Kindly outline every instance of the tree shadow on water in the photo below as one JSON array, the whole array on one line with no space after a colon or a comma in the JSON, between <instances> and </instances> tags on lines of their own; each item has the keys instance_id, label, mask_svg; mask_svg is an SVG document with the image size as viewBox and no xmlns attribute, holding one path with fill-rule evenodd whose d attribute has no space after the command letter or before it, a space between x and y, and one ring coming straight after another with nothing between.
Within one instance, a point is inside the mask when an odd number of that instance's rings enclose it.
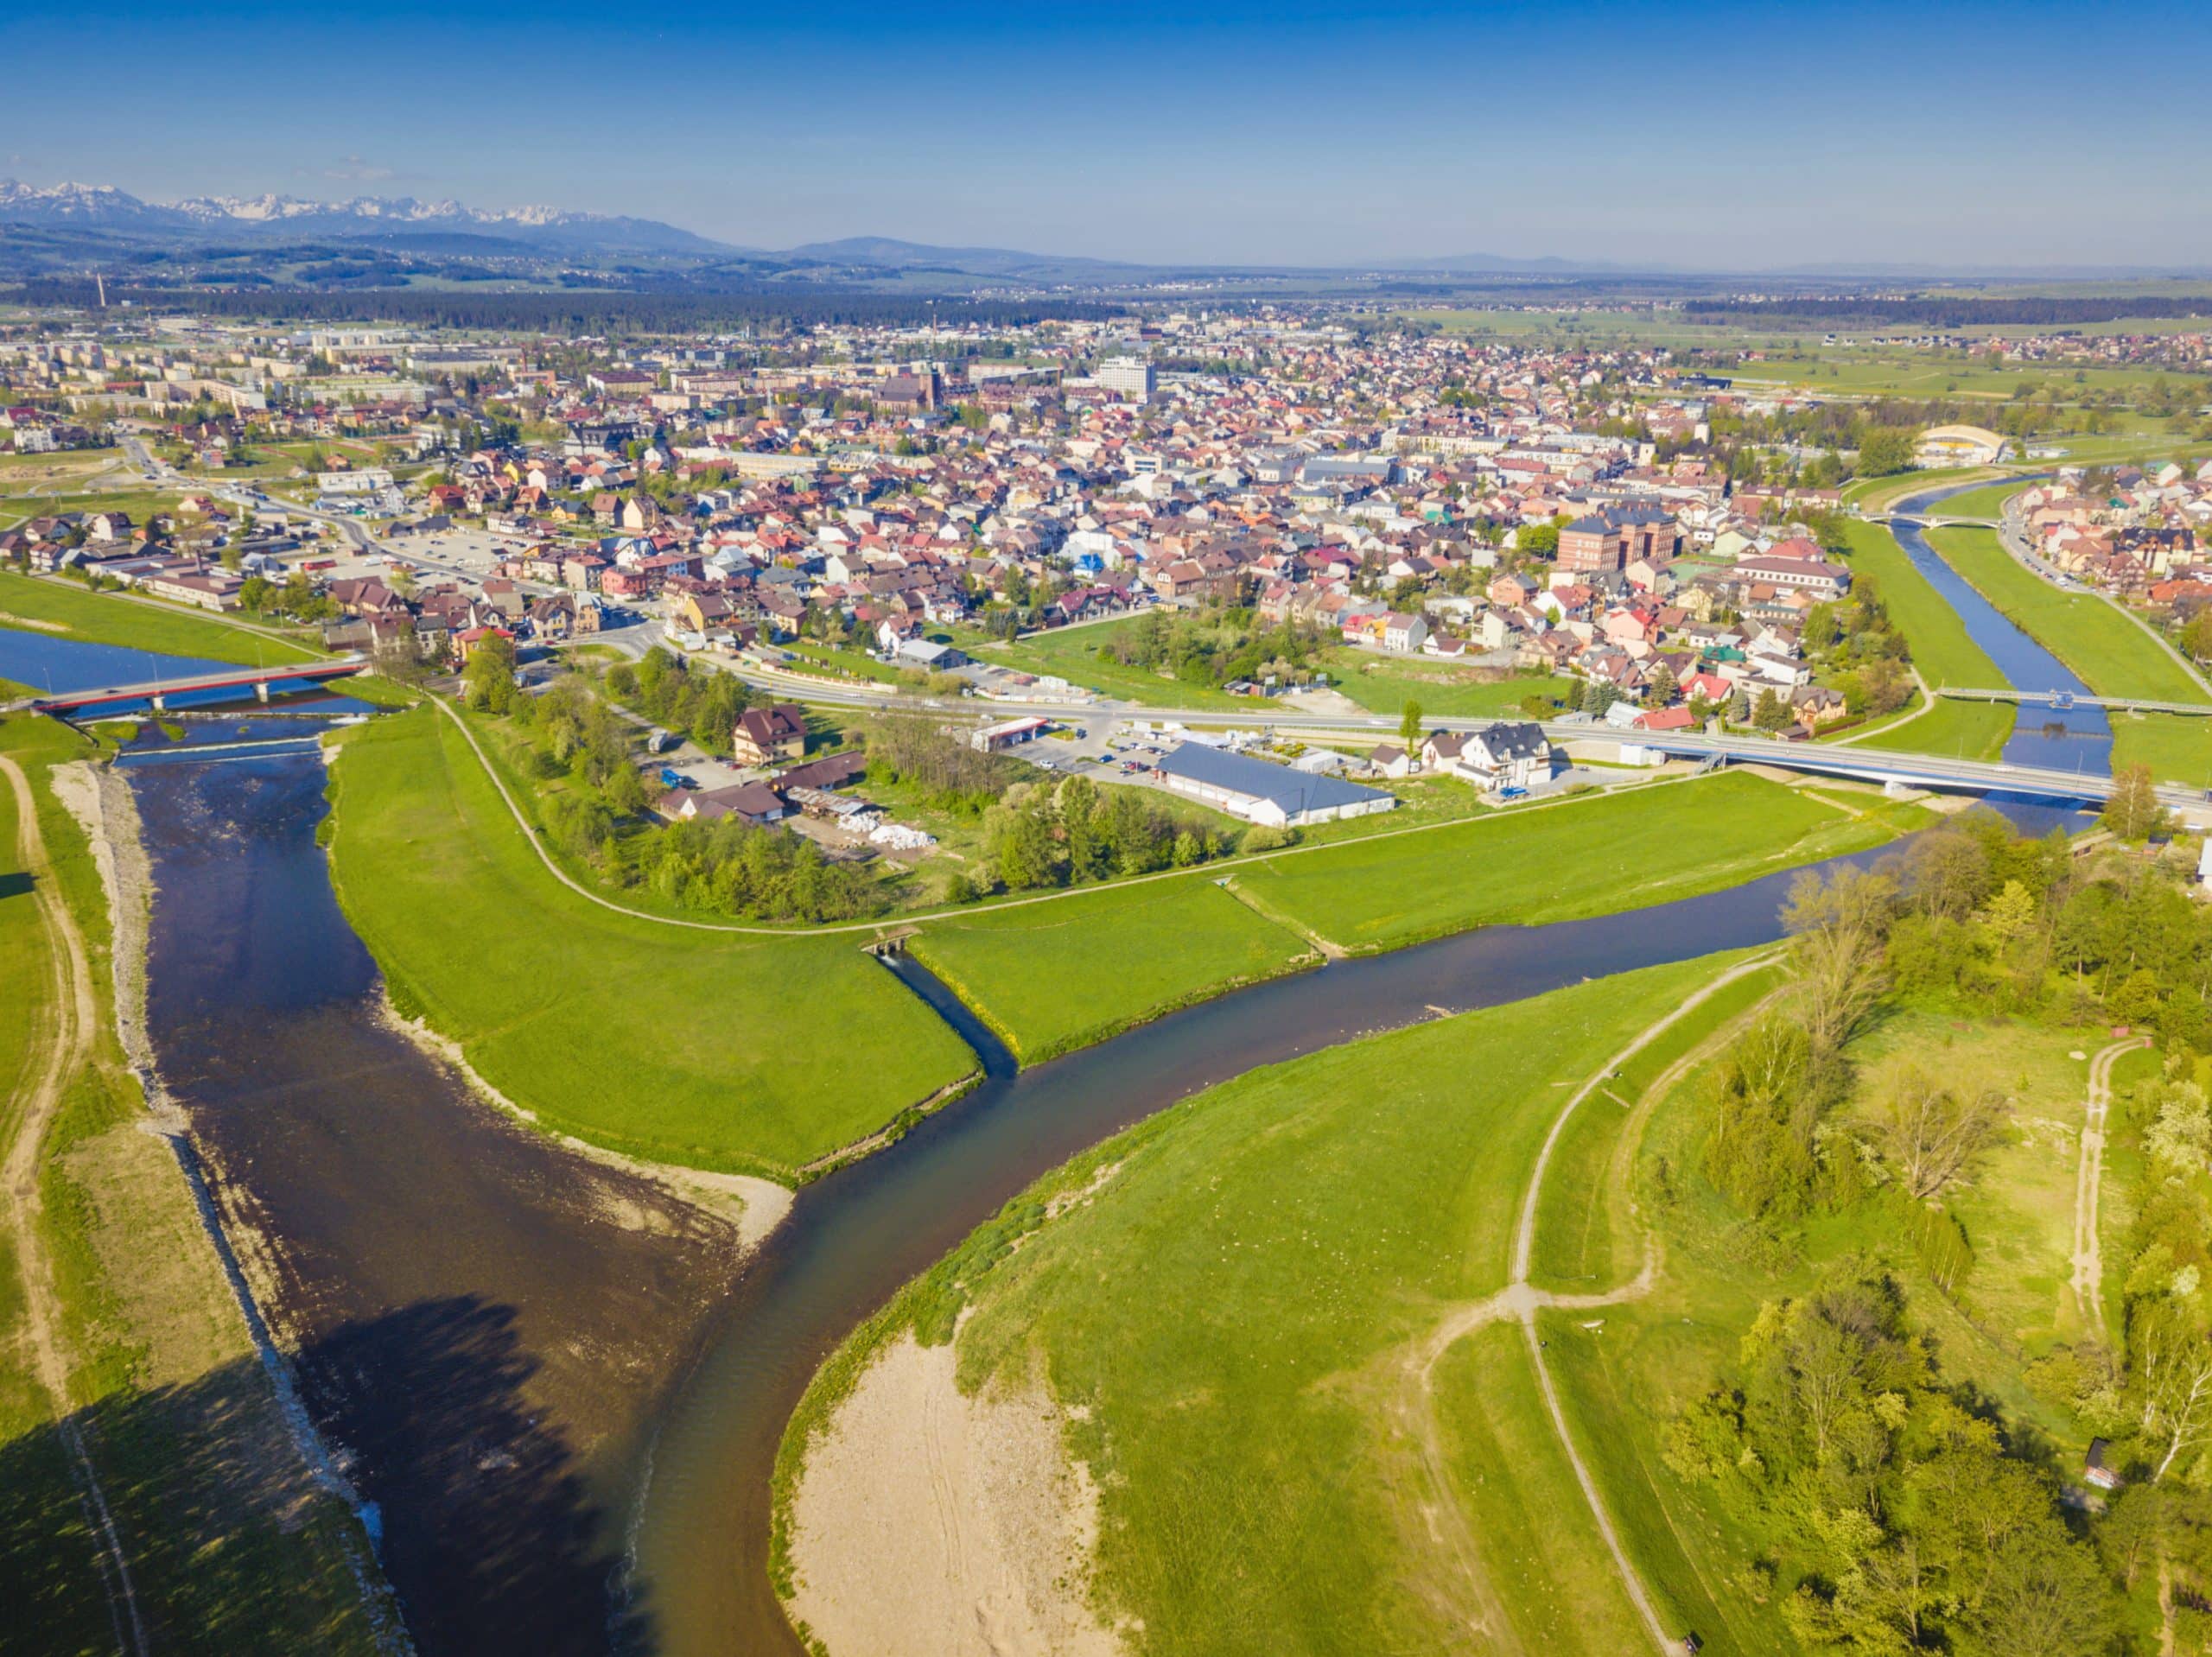
<instances>
[{"instance_id":1,"label":"tree shadow on water","mask_svg":"<svg viewBox=\"0 0 2212 1657\"><path fill-rule=\"evenodd\" d=\"M512 1307L449 1298L342 1324L311 1343L296 1364L303 1399L359 1494L379 1508L382 1560L419 1654L590 1654L653 1648L653 1632L641 1611L609 1609L618 1555L603 1540L614 1529L588 1499L566 1434L539 1419L522 1388L536 1365L518 1338ZM238 1657L303 1652L367 1653L380 1647L350 1556L358 1557L358 1526L309 1476L278 1424L264 1371L251 1356L226 1363L184 1385L124 1388L75 1412L70 1422L91 1457L129 1565L140 1619L154 1650ZM119 1641L93 1522L65 1440L53 1423L27 1423L28 1399L0 1397L0 1652L113 1652Z\"/></svg>"},{"instance_id":2,"label":"tree shadow on water","mask_svg":"<svg viewBox=\"0 0 2212 1657\"><path fill-rule=\"evenodd\" d=\"M588 1495L568 1434L542 1417L522 1389L537 1365L520 1343L513 1308L465 1297L435 1299L335 1328L308 1346L298 1364L302 1396L327 1437L349 1457L355 1486L378 1506L383 1533L381 1552L421 1654L583 1654L650 1649L653 1641L641 1609L613 1609L610 1591L620 1554L607 1545L608 1517Z\"/></svg>"}]
</instances>

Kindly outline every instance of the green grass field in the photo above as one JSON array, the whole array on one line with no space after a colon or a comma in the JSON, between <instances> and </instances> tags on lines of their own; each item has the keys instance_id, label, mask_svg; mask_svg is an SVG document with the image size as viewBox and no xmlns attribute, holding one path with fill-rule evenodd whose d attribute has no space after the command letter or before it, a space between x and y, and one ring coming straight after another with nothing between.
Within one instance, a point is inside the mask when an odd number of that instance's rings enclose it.
<instances>
[{"instance_id":1,"label":"green grass field","mask_svg":"<svg viewBox=\"0 0 2212 1657\"><path fill-rule=\"evenodd\" d=\"M95 593L74 582L0 572L0 626L12 625L10 619L56 625L66 632L37 626L25 630L93 643L253 666L265 663L321 659L324 652L251 629L232 625L203 613L118 594Z\"/></svg>"},{"instance_id":2,"label":"green grass field","mask_svg":"<svg viewBox=\"0 0 2212 1657\"><path fill-rule=\"evenodd\" d=\"M1031 674L1061 677L1116 699L1148 706L1254 710L1257 704L1206 685L1190 683L1141 668L1125 665L1101 653L1135 618L1128 619L1036 634L1001 644L982 642L963 646L981 662Z\"/></svg>"},{"instance_id":3,"label":"green grass field","mask_svg":"<svg viewBox=\"0 0 2212 1657\"><path fill-rule=\"evenodd\" d=\"M1444 1315L1503 1286L1519 1192L1567 1090L1719 968L1709 959L1644 971L1370 1038L1243 1076L1159 1115L1047 1177L908 1291L829 1365L795 1417L779 1486L788 1491L792 1458L875 1346L911 1326L941 1342L963 1299L975 1309L957 1336L963 1388L1039 1363L1057 1398L1080 1410L1068 1437L1102 1490L1095 1587L1101 1610L1167 1631L1180 1654L1428 1652L1464 1647L1469 1616L1497 1615L1524 1649L1598 1654L1634 1648L1637 1626L1543 1416L1518 1326L1482 1330L1451 1350L1434 1373L1433 1431L1445 1489L1430 1492L1418 1452L1422 1393L1408 1355ZM1432 1495L1469 1516L1473 1560L1438 1544L1426 1509ZM1092 1199L1045 1219L1050 1195L1082 1188L1113 1169Z\"/></svg>"},{"instance_id":4,"label":"green grass field","mask_svg":"<svg viewBox=\"0 0 2212 1657\"><path fill-rule=\"evenodd\" d=\"M972 1070L973 1055L850 936L765 937L671 927L610 912L559 886L539 863L460 732L426 707L349 733L334 772L337 804L333 873L350 919L384 969L397 1002L461 1044L486 1080L550 1127L616 1150L678 1164L792 1180L804 1165L864 1137Z\"/></svg>"},{"instance_id":5,"label":"green grass field","mask_svg":"<svg viewBox=\"0 0 2212 1657\"><path fill-rule=\"evenodd\" d=\"M1993 530L1961 527L1930 531L1931 543L1944 559L1999 609L2051 651L2098 695L2143 700L2203 702L2212 695L2137 623L2102 597L2088 592L2068 593L2027 569L2005 551ZM2113 714L2113 766L2148 764L2158 779L2203 786L2212 778L2212 721L2193 716Z\"/></svg>"},{"instance_id":6,"label":"green grass field","mask_svg":"<svg viewBox=\"0 0 2212 1657\"><path fill-rule=\"evenodd\" d=\"M1643 1234L1623 1209L1612 1167L1632 1110L1669 1070L1773 993L1784 980L1778 966L1746 974L1721 988L1653 1039L1576 1110L1555 1148L1540 1199L1530 1270L1531 1279L1541 1286L1566 1292L1585 1292L1633 1279L1642 1264Z\"/></svg>"},{"instance_id":7,"label":"green grass field","mask_svg":"<svg viewBox=\"0 0 2212 1657\"><path fill-rule=\"evenodd\" d=\"M1413 657L1390 657L1342 646L1328 652L1327 664L1337 690L1368 711L1396 715L1408 700L1418 703L1427 721L1519 718L1521 701L1533 694L1552 697L1573 706L1582 688L1578 681L1544 675L1516 675L1500 679L1474 670Z\"/></svg>"},{"instance_id":8,"label":"green grass field","mask_svg":"<svg viewBox=\"0 0 2212 1657\"><path fill-rule=\"evenodd\" d=\"M930 921L908 947L1029 1064L1094 1042L1153 1017L1247 982L1289 972L1314 952L1297 935L1257 915L1207 878L1185 877L1115 887L1070 898Z\"/></svg>"},{"instance_id":9,"label":"green grass field","mask_svg":"<svg viewBox=\"0 0 2212 1657\"><path fill-rule=\"evenodd\" d=\"M1868 816L1855 818L1814 797L1745 772L1726 774L1506 812L1412 835L1373 837L1313 851L1274 854L1237 868L1236 886L1261 908L1348 949L1363 952L1398 947L1467 928L1507 922L1529 924L1598 915L1688 897L1771 872L1877 844L1926 820L1918 808L1875 803Z\"/></svg>"}]
</instances>

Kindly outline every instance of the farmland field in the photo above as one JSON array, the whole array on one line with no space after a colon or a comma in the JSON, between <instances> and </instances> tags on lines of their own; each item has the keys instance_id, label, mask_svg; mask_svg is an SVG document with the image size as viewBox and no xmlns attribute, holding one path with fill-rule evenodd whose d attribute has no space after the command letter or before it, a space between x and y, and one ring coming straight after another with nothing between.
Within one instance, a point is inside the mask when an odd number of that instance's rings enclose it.
<instances>
[{"instance_id":1,"label":"farmland field","mask_svg":"<svg viewBox=\"0 0 2212 1657\"><path fill-rule=\"evenodd\" d=\"M382 967L398 1006L462 1045L477 1071L548 1126L619 1151L686 1165L793 1180L803 1165L870 1133L973 1070L973 1057L944 1024L848 936L766 937L671 927L613 913L560 886L539 863L460 732L432 708L380 719L348 734L334 771L337 822L332 870L348 917Z\"/></svg>"},{"instance_id":2,"label":"farmland field","mask_svg":"<svg viewBox=\"0 0 2212 1657\"><path fill-rule=\"evenodd\" d=\"M1238 867L1236 884L1262 909L1356 953L1394 948L1467 928L1508 922L1529 924L1598 915L1688 897L1779 869L1878 844L1927 820L1919 808L1880 804L1857 818L1803 793L1742 771L1507 812L1416 835L1375 837L1305 853L1275 854Z\"/></svg>"},{"instance_id":3,"label":"farmland field","mask_svg":"<svg viewBox=\"0 0 2212 1657\"><path fill-rule=\"evenodd\" d=\"M1153 1016L1246 982L1288 972L1313 955L1303 939L1251 911L1208 879L1186 877L1104 889L1059 900L930 920L909 946L917 957L956 990L1027 1064L1105 1038Z\"/></svg>"}]
</instances>

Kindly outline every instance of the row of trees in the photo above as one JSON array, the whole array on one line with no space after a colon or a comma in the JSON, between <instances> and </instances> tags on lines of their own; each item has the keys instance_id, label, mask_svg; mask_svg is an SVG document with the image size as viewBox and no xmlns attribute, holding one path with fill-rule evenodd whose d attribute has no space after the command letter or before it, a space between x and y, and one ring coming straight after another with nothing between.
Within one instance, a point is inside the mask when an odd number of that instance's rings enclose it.
<instances>
[{"instance_id":1,"label":"row of trees","mask_svg":"<svg viewBox=\"0 0 2212 1657\"><path fill-rule=\"evenodd\" d=\"M1087 778L1071 777L1053 786L1020 782L1008 788L984 818L987 854L999 885L1014 891L1053 887L1201 863L1233 849L1231 838L1197 819L1179 815L1126 788L1106 794ZM970 879L955 900L987 890Z\"/></svg>"}]
</instances>

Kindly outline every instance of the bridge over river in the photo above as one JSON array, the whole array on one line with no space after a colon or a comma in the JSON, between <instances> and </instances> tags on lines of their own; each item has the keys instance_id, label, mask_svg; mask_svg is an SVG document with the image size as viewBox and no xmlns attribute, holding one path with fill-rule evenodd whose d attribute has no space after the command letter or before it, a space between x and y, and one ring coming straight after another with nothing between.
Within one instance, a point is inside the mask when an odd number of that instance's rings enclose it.
<instances>
[{"instance_id":1,"label":"bridge over river","mask_svg":"<svg viewBox=\"0 0 2212 1657\"><path fill-rule=\"evenodd\" d=\"M7 711L23 709L62 716L124 704L144 702L158 711L165 711L170 698L195 694L251 689L260 702L267 702L273 690L315 685L360 673L370 665L365 658L352 657L324 662L303 663L165 676L141 682L85 689L27 698L10 705Z\"/></svg>"}]
</instances>

